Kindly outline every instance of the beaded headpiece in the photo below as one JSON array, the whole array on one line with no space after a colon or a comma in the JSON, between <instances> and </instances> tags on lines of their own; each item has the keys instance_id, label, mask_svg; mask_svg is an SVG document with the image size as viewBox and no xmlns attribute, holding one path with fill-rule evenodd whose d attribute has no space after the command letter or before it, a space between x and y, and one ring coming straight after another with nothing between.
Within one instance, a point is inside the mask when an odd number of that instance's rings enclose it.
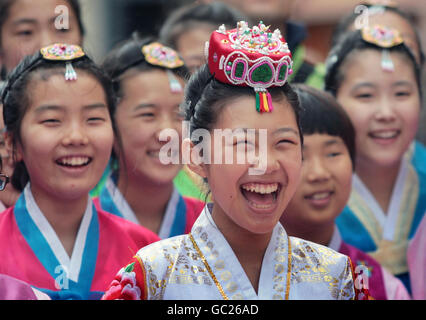
<instances>
[{"instance_id":1,"label":"beaded headpiece","mask_svg":"<svg viewBox=\"0 0 426 320\"><path fill-rule=\"evenodd\" d=\"M153 42L142 47L142 52L144 55L146 61L153 65L161 66L170 69L174 69L180 67L184 65L183 61L177 53L176 51L157 42Z\"/></svg>"},{"instance_id":2,"label":"beaded headpiece","mask_svg":"<svg viewBox=\"0 0 426 320\"><path fill-rule=\"evenodd\" d=\"M81 47L76 45L70 45L58 43L43 48L39 51L44 59L54 61L66 61L66 67L65 78L68 82L68 80L77 80L77 74L72 66L71 60L72 61L85 56L85 54Z\"/></svg>"},{"instance_id":3,"label":"beaded headpiece","mask_svg":"<svg viewBox=\"0 0 426 320\"><path fill-rule=\"evenodd\" d=\"M394 65L392 60L388 49L399 45L403 43L404 41L398 30L378 25L374 25L376 26L363 28L361 32L362 39L367 42L375 45L379 47L383 48L382 55L382 69L390 72L394 71Z\"/></svg>"},{"instance_id":4,"label":"beaded headpiece","mask_svg":"<svg viewBox=\"0 0 426 320\"><path fill-rule=\"evenodd\" d=\"M227 30L224 25L220 26L218 30L214 31L210 37L210 41L206 43L206 53L208 60L209 69L216 79L224 83L239 86L246 86L251 87L255 90L256 96L256 108L258 112L271 112L273 109L271 97L267 89L271 87L283 86L287 82L288 76L292 74L292 56L287 44L277 28L273 33L262 22L250 29L247 22L242 21L237 24L237 29Z\"/></svg>"},{"instance_id":5,"label":"beaded headpiece","mask_svg":"<svg viewBox=\"0 0 426 320\"><path fill-rule=\"evenodd\" d=\"M153 41L152 38L140 39L136 33L134 33L131 40L125 45L120 48L113 64L117 64L121 67L114 68L110 75L114 81L118 81L119 76L123 74L128 70L144 62L154 66L164 68L168 76L170 88L173 93L179 93L184 91L182 86L171 70L173 70L184 66L184 62L176 51L158 42Z\"/></svg>"},{"instance_id":6,"label":"beaded headpiece","mask_svg":"<svg viewBox=\"0 0 426 320\"><path fill-rule=\"evenodd\" d=\"M65 62L66 65L65 78L66 81L70 81L77 80L77 74L72 65L72 62L79 59L84 57L85 53L81 47L77 45L72 45L60 43L56 43L43 48L37 53L38 55L30 64L15 77L7 80L6 84L1 93L1 101L4 103L9 92L21 75L33 69L43 60L58 62Z\"/></svg>"},{"instance_id":7,"label":"beaded headpiece","mask_svg":"<svg viewBox=\"0 0 426 320\"><path fill-rule=\"evenodd\" d=\"M183 89L180 83L169 69L173 69L184 66L184 61L180 57L176 51L157 42L154 42L149 44L142 47L142 52L144 55L147 62L153 65L164 67L168 69L167 72L170 88L172 92L177 93L182 92Z\"/></svg>"}]
</instances>

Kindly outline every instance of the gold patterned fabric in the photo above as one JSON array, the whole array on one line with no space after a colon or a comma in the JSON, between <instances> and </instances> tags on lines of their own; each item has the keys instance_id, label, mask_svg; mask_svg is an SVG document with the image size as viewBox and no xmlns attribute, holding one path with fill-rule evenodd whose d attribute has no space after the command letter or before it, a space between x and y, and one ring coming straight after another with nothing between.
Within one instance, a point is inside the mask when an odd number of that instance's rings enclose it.
<instances>
[{"instance_id":1,"label":"gold patterned fabric","mask_svg":"<svg viewBox=\"0 0 426 320\"><path fill-rule=\"evenodd\" d=\"M264 256L257 293L254 289L233 251L211 217L209 209L207 205L189 234L163 240L142 249L137 253L138 260L143 264L147 289L147 298L156 300L160 299L173 300L178 299L215 300L228 299L239 300L260 299L264 300L305 299L353 299L355 294L349 258L326 247L313 243L292 237L288 237L283 227L279 224L274 228L271 239Z\"/></svg>"}]
</instances>

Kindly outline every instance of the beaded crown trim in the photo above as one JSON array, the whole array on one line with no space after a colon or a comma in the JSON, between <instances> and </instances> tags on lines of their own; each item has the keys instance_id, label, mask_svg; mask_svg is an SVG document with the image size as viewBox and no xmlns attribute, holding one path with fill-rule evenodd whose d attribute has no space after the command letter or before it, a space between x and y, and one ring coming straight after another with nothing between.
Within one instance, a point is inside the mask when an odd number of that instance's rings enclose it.
<instances>
[{"instance_id":1,"label":"beaded crown trim","mask_svg":"<svg viewBox=\"0 0 426 320\"><path fill-rule=\"evenodd\" d=\"M292 74L292 65L293 63L291 53L286 42L277 28L273 33L261 21L257 26L249 27L246 21L242 21L237 24L237 28L228 30L223 25L211 35L210 40L206 45L206 53L210 72L215 75L216 79L224 83L239 86L248 86L253 88L256 93L256 109L260 112L269 112L273 110L272 101L267 89L271 87L283 86L288 81L288 76Z\"/></svg>"}]
</instances>

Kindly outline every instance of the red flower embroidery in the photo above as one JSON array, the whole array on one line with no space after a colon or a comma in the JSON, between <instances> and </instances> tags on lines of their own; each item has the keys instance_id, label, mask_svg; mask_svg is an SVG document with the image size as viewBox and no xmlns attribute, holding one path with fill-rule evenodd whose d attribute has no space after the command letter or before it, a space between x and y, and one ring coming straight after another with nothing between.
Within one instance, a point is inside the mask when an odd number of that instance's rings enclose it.
<instances>
[{"instance_id":1,"label":"red flower embroidery","mask_svg":"<svg viewBox=\"0 0 426 320\"><path fill-rule=\"evenodd\" d=\"M107 290L102 299L103 300L118 300L116 299L125 300L141 300L141 289L137 286L136 275L134 269L135 261L119 271L115 278L110 285L109 289Z\"/></svg>"}]
</instances>

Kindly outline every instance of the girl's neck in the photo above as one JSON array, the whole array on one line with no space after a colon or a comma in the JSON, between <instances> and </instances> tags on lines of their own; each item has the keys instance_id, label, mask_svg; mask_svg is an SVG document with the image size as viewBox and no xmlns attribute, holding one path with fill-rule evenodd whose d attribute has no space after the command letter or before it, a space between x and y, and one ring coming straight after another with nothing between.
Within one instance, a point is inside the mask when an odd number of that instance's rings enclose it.
<instances>
[{"instance_id":1,"label":"girl's neck","mask_svg":"<svg viewBox=\"0 0 426 320\"><path fill-rule=\"evenodd\" d=\"M124 179L121 173L117 185L118 188L135 214L140 224L158 234L166 209L174 189L173 181L166 185L158 185L145 180L127 176Z\"/></svg>"},{"instance_id":2,"label":"girl's neck","mask_svg":"<svg viewBox=\"0 0 426 320\"><path fill-rule=\"evenodd\" d=\"M357 164L356 173L361 180L364 184L369 190L372 194L386 215L391 200L392 194L400 168L401 162L389 167L377 166L371 165L371 163L363 163L362 161L358 161Z\"/></svg>"},{"instance_id":3,"label":"girl's neck","mask_svg":"<svg viewBox=\"0 0 426 320\"><path fill-rule=\"evenodd\" d=\"M261 269L264 256L272 235L272 231L266 234L254 234L242 228L234 223L230 222L229 218L224 214L216 214L214 209L219 207L214 205L212 216L217 226L224 236L235 254L257 294L258 290L258 287Z\"/></svg>"},{"instance_id":4,"label":"girl's neck","mask_svg":"<svg viewBox=\"0 0 426 320\"><path fill-rule=\"evenodd\" d=\"M31 186L31 192L38 207L54 230L68 254L71 256L80 225L88 204L89 193L76 199L65 199L43 192L41 189Z\"/></svg>"}]
</instances>

